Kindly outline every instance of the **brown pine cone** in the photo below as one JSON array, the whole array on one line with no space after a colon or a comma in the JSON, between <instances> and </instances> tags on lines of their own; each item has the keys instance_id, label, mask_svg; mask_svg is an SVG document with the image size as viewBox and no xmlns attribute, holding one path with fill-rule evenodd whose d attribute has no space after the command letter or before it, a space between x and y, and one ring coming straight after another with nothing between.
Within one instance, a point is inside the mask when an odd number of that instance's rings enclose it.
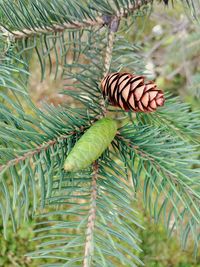
<instances>
[{"instance_id":1,"label":"brown pine cone","mask_svg":"<svg viewBox=\"0 0 200 267\"><path fill-rule=\"evenodd\" d=\"M149 81L145 84L143 76L136 75L128 73L112 73L105 76L101 82L101 87L103 94L104 98L107 98L112 105L117 106L127 111L132 110L136 112L152 112L156 110L158 106L163 106L165 101L163 91L159 90L156 85L153 81Z\"/></svg>"}]
</instances>

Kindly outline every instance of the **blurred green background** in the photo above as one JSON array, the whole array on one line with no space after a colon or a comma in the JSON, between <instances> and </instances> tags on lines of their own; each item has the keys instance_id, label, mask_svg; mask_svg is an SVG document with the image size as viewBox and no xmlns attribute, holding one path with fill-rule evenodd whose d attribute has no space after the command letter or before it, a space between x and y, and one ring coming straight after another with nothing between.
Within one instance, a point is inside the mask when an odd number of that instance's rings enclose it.
<instances>
[{"instance_id":1,"label":"blurred green background","mask_svg":"<svg viewBox=\"0 0 200 267\"><path fill-rule=\"evenodd\" d=\"M174 95L179 95L185 101L191 104L192 110L199 109L200 105L200 26L198 22L194 23L188 18L183 8L175 3L174 6L164 7L161 3L155 6L150 17L138 18L125 37L132 41L140 44L144 52L142 56L145 60L147 74L156 81L160 88L170 91ZM200 267L200 258L194 259L192 245L186 251L182 251L179 244L178 238L174 237L168 238L166 232L161 224L155 225L144 211L142 203L138 204L143 215L142 220L146 230L139 233L141 237L142 241L143 252L140 256L147 267ZM38 266L37 261L34 261L24 255L28 252L34 250L34 243L29 241L33 236L34 222L30 222L23 225L19 231L13 234L11 227L8 230L8 239L4 240L2 233L2 229L0 229L0 266L11 267ZM30 91L34 102L40 107L43 100L56 105L68 101L70 105L75 105L72 100L58 94L58 92L63 86L61 79L54 81L54 74L47 76L43 82L39 82L40 70L37 57L33 56L31 66Z\"/></svg>"}]
</instances>

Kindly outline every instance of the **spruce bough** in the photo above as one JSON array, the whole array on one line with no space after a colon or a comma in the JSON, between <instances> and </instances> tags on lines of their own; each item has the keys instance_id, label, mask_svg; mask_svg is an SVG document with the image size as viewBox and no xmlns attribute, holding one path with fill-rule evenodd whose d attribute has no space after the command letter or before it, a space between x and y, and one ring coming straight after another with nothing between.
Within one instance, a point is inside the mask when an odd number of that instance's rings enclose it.
<instances>
[{"instance_id":1,"label":"spruce bough","mask_svg":"<svg viewBox=\"0 0 200 267\"><path fill-rule=\"evenodd\" d=\"M64 166L65 171L78 171L83 169L87 167L97 159L98 159L115 137L117 130L117 125L116 121L111 118L106 117L94 123L78 141L75 145L72 150L69 154L65 161Z\"/></svg>"},{"instance_id":2,"label":"spruce bough","mask_svg":"<svg viewBox=\"0 0 200 267\"><path fill-rule=\"evenodd\" d=\"M142 212L142 202L153 221L163 223L170 234L178 233L183 249L193 239L195 256L197 256L200 232L200 199L199 160L200 112L191 110L190 106L165 92L165 98L156 83L144 82L143 76L146 72L149 60L152 61L156 74L160 73L160 63L168 69L176 68L171 77L176 74L177 63L183 65L182 55L194 39L194 30L193 26L187 31L188 24L183 19L177 23L184 23L169 34L174 40L159 48L161 52L166 51L167 60L163 54L161 63L155 42L159 42L169 27L163 27L163 34L152 38L152 22L146 28L152 6L161 1L143 0L73 0L53 1L8 0L0 2L0 56L0 215L4 231L4 237L8 236L10 221L15 232L24 220L32 219L36 222L33 241L34 251L25 254L38 261L28 265L84 267L101 266L142 266L141 260L147 256L141 254L142 245L138 233L143 229L138 212ZM64 86L62 94L71 98L59 98L60 105L45 105L39 108L31 99L38 75L37 68L31 61L34 57L41 66L41 77L46 80L48 69L57 79L61 70ZM93 124L103 113L124 121L118 129L114 120L105 118ZM197 0L181 0L180 4L188 5L193 15ZM187 38L179 38L180 28L187 32ZM103 77L107 77L109 82L99 88ZM124 72L137 74L137 78L128 76ZM31 75L28 70L34 73L32 82L28 83ZM168 85L162 78L158 84ZM140 27L146 29L142 38ZM128 36L134 27L134 37ZM190 49L199 48L196 42ZM193 78L192 70L197 70L195 61L195 67L190 69ZM164 104L164 97L167 101L162 108L156 109ZM178 40L179 46L172 44ZM113 82L114 73L118 73ZM147 261L147 266L153 264ZM172 51L168 54L170 46Z\"/></svg>"}]
</instances>

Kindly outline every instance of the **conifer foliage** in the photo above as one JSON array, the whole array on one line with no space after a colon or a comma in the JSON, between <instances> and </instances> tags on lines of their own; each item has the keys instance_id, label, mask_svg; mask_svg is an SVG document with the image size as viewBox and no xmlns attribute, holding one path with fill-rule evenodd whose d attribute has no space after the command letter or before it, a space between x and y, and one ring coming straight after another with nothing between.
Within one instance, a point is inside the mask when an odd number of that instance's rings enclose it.
<instances>
[{"instance_id":1,"label":"conifer foliage","mask_svg":"<svg viewBox=\"0 0 200 267\"><path fill-rule=\"evenodd\" d=\"M133 108L129 113L120 108L112 107L102 93L101 80L111 73L126 71L140 75L145 70L142 61L142 48L126 40L126 31L133 27L137 16L149 16L156 1L148 0L52 0L48 1L18 0L0 0L0 168L0 214L6 239L9 221L13 226L13 230L17 231L22 221L34 219L37 223L34 228L35 236L31 242L36 243L37 249L27 255L40 260L41 266L84 266L137 266L142 264L139 255L143 248L136 230L141 227L136 201L142 194L145 208L156 222L162 221L170 234L177 234L184 249L189 241L193 240L195 254L197 254L200 233L199 229L200 217L200 188L198 150L200 127L200 113L191 111L190 106L167 94L165 105L154 112L148 113L143 112L135 113ZM35 55L41 67L41 80L48 76L47 69L57 77L61 68L65 88L61 93L73 98L77 104L75 108L64 104L57 106L45 104L39 109L31 99L29 90L30 64ZM72 152L82 157L81 152L74 149L90 129L109 114L110 124L102 125L108 133L108 142L104 144L101 153L96 153L94 147L98 147L102 133L92 132L87 143L89 162L73 171L73 166L69 169L65 161ZM152 91L147 91L148 85L144 85L142 93L144 98L138 104L138 112L146 108L150 111L163 104L163 92L157 90L154 84L150 83ZM180 1L194 16L196 3L191 0ZM118 122L118 130L115 123L109 127L115 117Z\"/></svg>"}]
</instances>

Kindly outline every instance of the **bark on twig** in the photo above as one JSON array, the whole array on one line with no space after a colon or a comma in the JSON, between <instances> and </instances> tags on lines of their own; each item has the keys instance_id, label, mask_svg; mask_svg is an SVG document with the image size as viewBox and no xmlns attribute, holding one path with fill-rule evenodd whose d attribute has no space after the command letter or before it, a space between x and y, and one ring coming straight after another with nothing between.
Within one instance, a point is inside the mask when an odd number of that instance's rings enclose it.
<instances>
[{"instance_id":1,"label":"bark on twig","mask_svg":"<svg viewBox=\"0 0 200 267\"><path fill-rule=\"evenodd\" d=\"M92 259L94 248L94 244L93 240L95 223L96 217L96 210L97 188L97 181L98 169L98 165L96 161L93 166L92 186L91 193L91 201L88 219L86 234L86 239L84 252L84 256L83 267L90 267Z\"/></svg>"},{"instance_id":2,"label":"bark on twig","mask_svg":"<svg viewBox=\"0 0 200 267\"><path fill-rule=\"evenodd\" d=\"M68 29L82 29L90 27L101 27L105 25L108 25L108 21L104 18L108 18L110 16L106 16L105 15L101 16L97 16L95 20L91 19L86 19L80 22L81 21L75 21L68 23L67 22L62 24L55 24L51 26L39 27L30 29L24 29L16 31L9 31L1 25L1 31L3 32L3 36L10 39L14 41L19 39L28 38L36 35L53 33L62 32ZM152 2L152 0L137 0L134 4L130 4L125 8L122 7L115 15L119 20L124 17L126 17L130 14L142 7L142 6ZM111 15L110 18L112 17Z\"/></svg>"}]
</instances>

